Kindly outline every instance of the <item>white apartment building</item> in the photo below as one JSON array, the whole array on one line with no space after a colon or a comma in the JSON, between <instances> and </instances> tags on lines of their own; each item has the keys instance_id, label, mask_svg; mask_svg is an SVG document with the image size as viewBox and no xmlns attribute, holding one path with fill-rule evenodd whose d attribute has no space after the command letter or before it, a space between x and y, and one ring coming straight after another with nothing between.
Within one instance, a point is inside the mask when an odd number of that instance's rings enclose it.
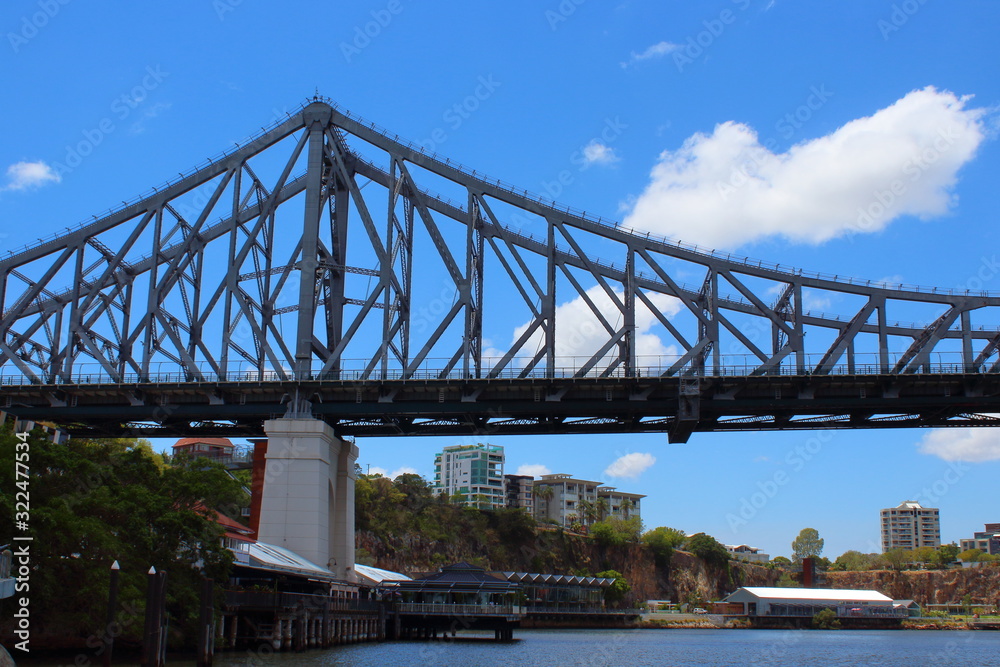
<instances>
[{"instance_id":1,"label":"white apartment building","mask_svg":"<svg viewBox=\"0 0 1000 667\"><path fill-rule=\"evenodd\" d=\"M645 495L622 492L613 487L607 486L602 486L597 489L597 498L605 500L602 519L612 516L625 519L641 516L641 499L646 497Z\"/></svg>"},{"instance_id":2,"label":"white apartment building","mask_svg":"<svg viewBox=\"0 0 1000 667\"><path fill-rule=\"evenodd\" d=\"M896 548L911 550L921 547L927 546L937 549L940 545L940 529L939 508L924 508L916 501L904 501L898 507L881 509L881 531L883 552Z\"/></svg>"},{"instance_id":3,"label":"white apartment building","mask_svg":"<svg viewBox=\"0 0 1000 667\"><path fill-rule=\"evenodd\" d=\"M464 504L485 509L497 509L505 507L504 480L504 468L505 456L503 447L479 443L475 445L462 445L447 447L435 456L434 491L453 497L457 495L465 496Z\"/></svg>"},{"instance_id":4,"label":"white apartment building","mask_svg":"<svg viewBox=\"0 0 1000 667\"><path fill-rule=\"evenodd\" d=\"M562 526L567 527L578 521L583 521L580 502L584 501L596 504L598 497L597 492L600 482L576 479L567 474L548 474L534 481L533 490L536 519L540 521L553 521Z\"/></svg>"},{"instance_id":5,"label":"white apartment building","mask_svg":"<svg viewBox=\"0 0 1000 667\"><path fill-rule=\"evenodd\" d=\"M763 552L758 548L743 544L745 545L724 545L727 550L734 558L748 562L755 563L767 563L770 559L769 554Z\"/></svg>"}]
</instances>

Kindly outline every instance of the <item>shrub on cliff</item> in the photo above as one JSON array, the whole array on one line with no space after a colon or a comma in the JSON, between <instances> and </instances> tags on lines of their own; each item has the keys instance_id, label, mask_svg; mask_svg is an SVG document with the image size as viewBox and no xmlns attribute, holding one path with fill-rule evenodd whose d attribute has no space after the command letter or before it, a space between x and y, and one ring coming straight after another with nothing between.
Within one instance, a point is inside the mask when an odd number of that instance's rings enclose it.
<instances>
[{"instance_id":1,"label":"shrub on cliff","mask_svg":"<svg viewBox=\"0 0 1000 667\"><path fill-rule=\"evenodd\" d=\"M616 517L612 517L604 521L595 522L589 529L590 533L599 544L608 547L616 547L639 541L642 524L638 516L627 519L623 519Z\"/></svg>"},{"instance_id":2,"label":"shrub on cliff","mask_svg":"<svg viewBox=\"0 0 1000 667\"><path fill-rule=\"evenodd\" d=\"M721 568L728 565L729 558L729 554L724 545L718 542L715 538L704 533L698 533L687 539L685 548L709 565L714 565Z\"/></svg>"},{"instance_id":3,"label":"shrub on cliff","mask_svg":"<svg viewBox=\"0 0 1000 667\"><path fill-rule=\"evenodd\" d=\"M674 549L681 548L686 538L685 532L675 529L661 526L647 532L642 537L642 541L652 552L658 566L664 567L669 565Z\"/></svg>"}]
</instances>

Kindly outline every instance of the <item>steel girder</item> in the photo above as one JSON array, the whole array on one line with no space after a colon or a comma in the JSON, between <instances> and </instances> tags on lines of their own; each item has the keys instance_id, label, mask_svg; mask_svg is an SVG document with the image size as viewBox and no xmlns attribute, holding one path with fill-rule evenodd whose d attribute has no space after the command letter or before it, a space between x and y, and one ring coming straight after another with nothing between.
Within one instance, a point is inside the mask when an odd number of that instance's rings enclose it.
<instances>
[{"instance_id":1,"label":"steel girder","mask_svg":"<svg viewBox=\"0 0 1000 667\"><path fill-rule=\"evenodd\" d=\"M424 376L454 380L675 377L984 374L1000 371L1000 295L920 289L827 277L685 246L558 206L427 152L322 100L315 99L255 139L145 197L88 224L0 259L0 372L6 385L144 384L175 374L194 384L241 380L386 382ZM810 312L809 299L836 304L842 316ZM696 402L679 412L698 422ZM901 317L927 320L927 325L896 322ZM594 257L594 248L611 255L613 262ZM435 294L420 285L437 280ZM63 401L50 392L52 407Z\"/></svg>"}]
</instances>

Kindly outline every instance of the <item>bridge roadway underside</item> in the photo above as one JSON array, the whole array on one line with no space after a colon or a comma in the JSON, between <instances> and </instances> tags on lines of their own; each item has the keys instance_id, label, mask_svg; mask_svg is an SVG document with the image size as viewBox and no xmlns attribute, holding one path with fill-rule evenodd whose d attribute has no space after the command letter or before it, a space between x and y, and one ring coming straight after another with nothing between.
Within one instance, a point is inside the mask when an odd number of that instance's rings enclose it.
<instances>
[{"instance_id":1,"label":"bridge roadway underside","mask_svg":"<svg viewBox=\"0 0 1000 667\"><path fill-rule=\"evenodd\" d=\"M264 420L285 415L291 403L300 407L308 400L313 415L330 423L338 436L583 434L590 433L666 432L671 442L685 442L692 432L1000 425L1000 392L1000 374L957 374L759 376L444 380L439 379L358 381L318 380L298 381L158 382L123 384L0 385L0 408L23 419L49 422L77 437L261 436Z\"/></svg>"}]
</instances>

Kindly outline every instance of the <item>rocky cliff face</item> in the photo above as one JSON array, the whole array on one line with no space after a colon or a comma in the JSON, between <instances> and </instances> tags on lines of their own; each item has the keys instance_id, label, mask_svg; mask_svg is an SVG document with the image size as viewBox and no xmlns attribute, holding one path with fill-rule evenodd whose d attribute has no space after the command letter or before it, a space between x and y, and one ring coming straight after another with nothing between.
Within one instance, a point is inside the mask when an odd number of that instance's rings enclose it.
<instances>
[{"instance_id":1,"label":"rocky cliff face","mask_svg":"<svg viewBox=\"0 0 1000 667\"><path fill-rule=\"evenodd\" d=\"M466 541L452 542L432 541L413 534L394 536L385 540L370 532L357 532L356 546L369 555L375 566L408 574L435 570L442 565L464 560L494 571L521 571L564 574L593 574L610 569L621 572L631 585L633 602L640 602L650 599L666 599L682 601L694 593L707 600L719 599L740 586L773 586L779 575L777 571L750 564L732 563L729 571L709 566L692 554L675 551L668 568L658 566L651 552L643 545L631 544L620 547L604 547L592 539L556 531L543 530L518 544L484 545Z\"/></svg>"},{"instance_id":2,"label":"rocky cliff face","mask_svg":"<svg viewBox=\"0 0 1000 667\"><path fill-rule=\"evenodd\" d=\"M1000 605L1000 568L985 568L895 572L891 571L835 572L825 573L827 585L832 588L865 589L876 590L894 599L913 599L919 604L958 604L966 594L970 595L974 604Z\"/></svg>"}]
</instances>

